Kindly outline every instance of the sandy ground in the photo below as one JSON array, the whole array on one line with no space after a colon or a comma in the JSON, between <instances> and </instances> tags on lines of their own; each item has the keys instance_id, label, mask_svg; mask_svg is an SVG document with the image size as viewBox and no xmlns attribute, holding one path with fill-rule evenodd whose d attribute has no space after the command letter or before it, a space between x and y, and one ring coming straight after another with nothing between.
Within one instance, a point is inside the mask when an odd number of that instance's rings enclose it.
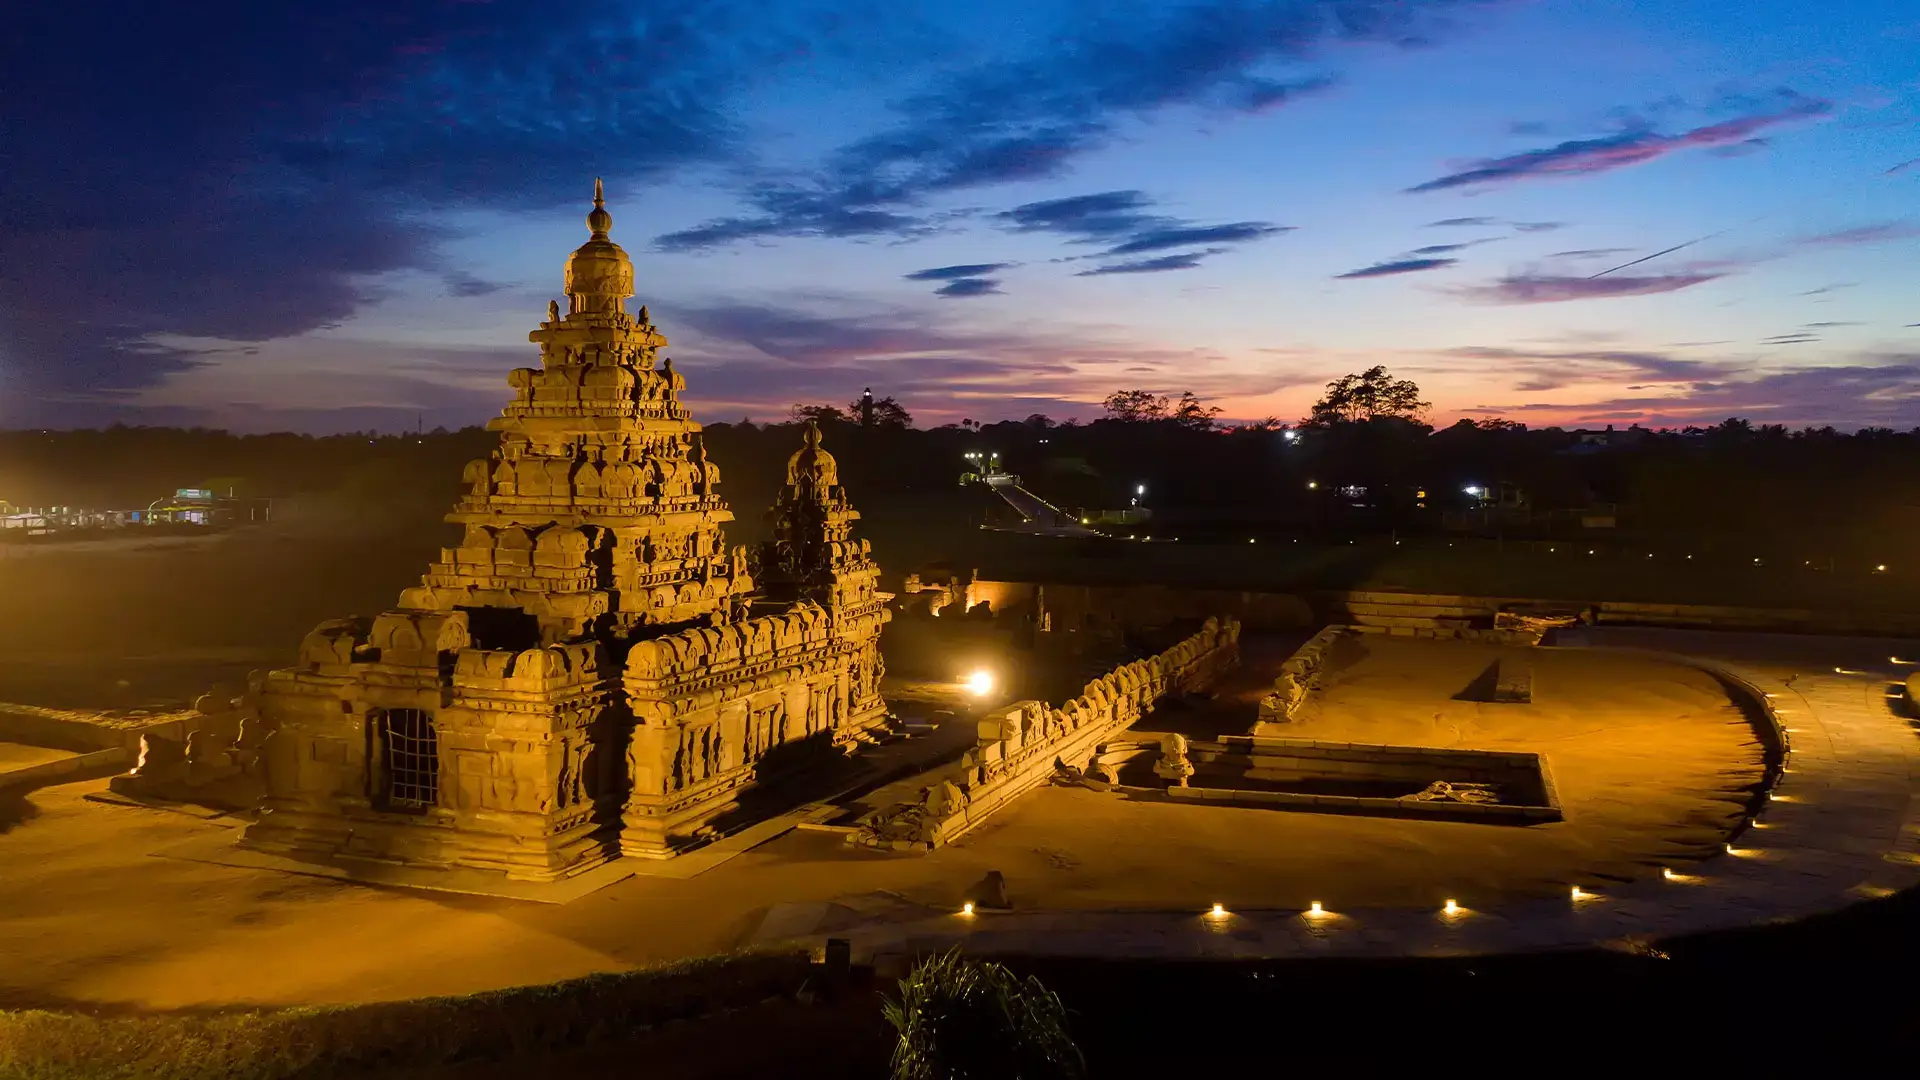
<instances>
[{"instance_id":1,"label":"sandy ground","mask_svg":"<svg viewBox=\"0 0 1920 1080\"><path fill-rule=\"evenodd\" d=\"M1568 882L1643 875L1722 834L1735 821L1739 789L1760 776L1760 747L1713 682L1679 665L1572 651L1543 654L1535 706L1484 706L1446 700L1485 665L1482 647L1382 642L1335 674L1322 709L1300 726L1300 734L1447 745L1540 749L1549 755L1569 820L1527 828L1164 805L1074 789L1040 789L955 846L921 858L849 850L833 833L793 832L690 880L631 878L564 907L378 888L151 856L217 826L173 812L105 806L80 797L105 785L94 780L35 791L0 840L0 1001L157 1007L223 1003L347 1002L469 990L617 969L733 947L749 939L771 904L830 900L876 912L907 905L951 906L988 869L1002 869L1020 907L1100 909L1300 906L1318 898L1331 908L1433 903L1450 896L1472 906L1511 896L1564 891ZM1248 720L1243 706L1284 652L1253 648L1250 664L1216 708ZM1224 723L1205 711L1160 713L1160 726Z\"/></svg>"},{"instance_id":2,"label":"sandy ground","mask_svg":"<svg viewBox=\"0 0 1920 1080\"><path fill-rule=\"evenodd\" d=\"M81 798L106 786L99 778L0 797L0 1005L72 1003L129 1007L357 1001L474 990L635 966L734 947L750 938L771 905L830 900L875 913L904 905L951 906L989 868L1005 872L1016 905L1065 908L1201 908L1216 901L1242 906L1431 904L1448 895L1469 904L1565 888L1568 881L1640 876L1725 832L1738 815L1733 799L1760 776L1760 747L1716 685L1686 667L1567 651L1539 654L1536 705L1499 707L1450 700L1489 660L1483 647L1376 640L1339 663L1327 693L1296 733L1348 740L1536 750L1547 755L1569 820L1529 829L1139 803L1084 790L1040 789L958 844L923 858L850 850L833 833L791 832L694 879L631 878L564 907L391 889L156 857L155 853L223 827L182 813L101 805ZM187 701L214 681L290 660L303 633L322 618L384 609L432 556L433 531L270 530L194 540L48 551L0 560L0 700L76 709L155 707ZM1259 694L1297 638L1248 641L1248 662L1210 708L1162 711L1144 725L1206 735L1246 730ZM924 686L905 696L930 712L941 694Z\"/></svg>"}]
</instances>

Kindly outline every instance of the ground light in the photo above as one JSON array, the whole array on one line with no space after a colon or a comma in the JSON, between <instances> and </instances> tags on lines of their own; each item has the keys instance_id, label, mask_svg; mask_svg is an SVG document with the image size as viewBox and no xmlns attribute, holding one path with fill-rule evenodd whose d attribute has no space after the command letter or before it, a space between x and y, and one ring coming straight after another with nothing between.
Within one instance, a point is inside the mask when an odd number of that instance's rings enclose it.
<instances>
[{"instance_id":1,"label":"ground light","mask_svg":"<svg viewBox=\"0 0 1920 1080\"><path fill-rule=\"evenodd\" d=\"M983 697L989 694L994 690L996 681L992 672L984 669L976 669L967 675L964 680L964 684L969 693L977 697Z\"/></svg>"},{"instance_id":2,"label":"ground light","mask_svg":"<svg viewBox=\"0 0 1920 1080\"><path fill-rule=\"evenodd\" d=\"M1311 901L1308 913L1310 917L1321 917L1326 915L1321 901Z\"/></svg>"},{"instance_id":3,"label":"ground light","mask_svg":"<svg viewBox=\"0 0 1920 1080\"><path fill-rule=\"evenodd\" d=\"M1585 893L1579 885L1573 885L1570 890L1570 896L1572 900L1576 902L1589 898L1591 894Z\"/></svg>"},{"instance_id":4,"label":"ground light","mask_svg":"<svg viewBox=\"0 0 1920 1080\"><path fill-rule=\"evenodd\" d=\"M1454 899L1447 899L1444 904L1443 911L1447 916L1454 916L1460 913L1460 907Z\"/></svg>"},{"instance_id":5,"label":"ground light","mask_svg":"<svg viewBox=\"0 0 1920 1080\"><path fill-rule=\"evenodd\" d=\"M967 901L962 904L961 914L965 916L970 916L974 914L974 903L971 901Z\"/></svg>"},{"instance_id":6,"label":"ground light","mask_svg":"<svg viewBox=\"0 0 1920 1080\"><path fill-rule=\"evenodd\" d=\"M1217 902L1212 905L1209 916L1213 918L1224 918L1228 914L1223 904Z\"/></svg>"}]
</instances>

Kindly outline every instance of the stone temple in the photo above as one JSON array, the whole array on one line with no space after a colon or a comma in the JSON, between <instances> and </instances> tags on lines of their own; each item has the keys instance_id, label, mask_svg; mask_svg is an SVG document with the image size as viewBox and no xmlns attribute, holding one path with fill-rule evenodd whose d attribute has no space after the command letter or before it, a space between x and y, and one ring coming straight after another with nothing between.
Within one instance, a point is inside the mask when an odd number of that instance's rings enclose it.
<instances>
[{"instance_id":1,"label":"stone temple","mask_svg":"<svg viewBox=\"0 0 1920 1080\"><path fill-rule=\"evenodd\" d=\"M499 449L466 467L467 492L446 518L465 532L385 614L324 622L303 641L298 666L270 673L256 689L267 795L243 845L302 858L361 857L418 866L486 869L529 880L561 879L622 855L665 858L739 820L745 793L847 752L885 720L879 635L888 618L867 542L851 538L854 512L817 430L809 425L769 520L772 537L755 551L726 545L723 528L732 519L696 424L679 399L685 386L645 308L627 313L635 275L627 253L609 238L611 222L597 181L589 237L565 267L566 313L555 302L529 339L541 348L541 366L512 372L513 399L489 427L501 434Z\"/></svg>"}]
</instances>

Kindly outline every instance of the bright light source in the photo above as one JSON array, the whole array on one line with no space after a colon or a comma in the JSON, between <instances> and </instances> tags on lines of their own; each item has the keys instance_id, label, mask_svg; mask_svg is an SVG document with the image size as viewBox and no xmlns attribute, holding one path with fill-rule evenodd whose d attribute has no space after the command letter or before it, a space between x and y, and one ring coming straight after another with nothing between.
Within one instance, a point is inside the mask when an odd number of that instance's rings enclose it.
<instances>
[{"instance_id":1,"label":"bright light source","mask_svg":"<svg viewBox=\"0 0 1920 1080\"><path fill-rule=\"evenodd\" d=\"M1449 916L1457 915L1460 910L1459 906L1454 899L1447 899L1444 904L1443 909L1444 913Z\"/></svg>"},{"instance_id":2,"label":"bright light source","mask_svg":"<svg viewBox=\"0 0 1920 1080\"><path fill-rule=\"evenodd\" d=\"M1306 487L1310 490L1317 490L1318 485L1316 481L1309 480Z\"/></svg>"},{"instance_id":3,"label":"bright light source","mask_svg":"<svg viewBox=\"0 0 1920 1080\"><path fill-rule=\"evenodd\" d=\"M1309 915L1316 917L1323 916L1325 913L1321 901L1311 901L1309 909Z\"/></svg>"},{"instance_id":4,"label":"bright light source","mask_svg":"<svg viewBox=\"0 0 1920 1080\"><path fill-rule=\"evenodd\" d=\"M1587 898L1588 894L1584 893L1580 886L1575 885L1571 887L1570 894L1572 900L1577 902L1583 899Z\"/></svg>"},{"instance_id":5,"label":"bright light source","mask_svg":"<svg viewBox=\"0 0 1920 1080\"><path fill-rule=\"evenodd\" d=\"M1256 543L1256 538L1249 538L1248 542L1251 544Z\"/></svg>"},{"instance_id":6,"label":"bright light source","mask_svg":"<svg viewBox=\"0 0 1920 1080\"><path fill-rule=\"evenodd\" d=\"M1216 918L1225 917L1227 913L1223 904L1215 902L1212 906L1210 914Z\"/></svg>"},{"instance_id":7,"label":"bright light source","mask_svg":"<svg viewBox=\"0 0 1920 1080\"><path fill-rule=\"evenodd\" d=\"M974 904L971 900L963 903L961 911L962 915L970 916L974 914Z\"/></svg>"},{"instance_id":8,"label":"bright light source","mask_svg":"<svg viewBox=\"0 0 1920 1080\"><path fill-rule=\"evenodd\" d=\"M1484 489L1477 485L1468 485L1463 489L1466 494L1477 497L1481 495Z\"/></svg>"},{"instance_id":9,"label":"bright light source","mask_svg":"<svg viewBox=\"0 0 1920 1080\"><path fill-rule=\"evenodd\" d=\"M1086 525L1090 523L1088 518L1083 517L1079 520L1082 525Z\"/></svg>"},{"instance_id":10,"label":"bright light source","mask_svg":"<svg viewBox=\"0 0 1920 1080\"><path fill-rule=\"evenodd\" d=\"M1662 874L1664 879L1669 881L1678 880L1678 875L1670 868L1662 868Z\"/></svg>"},{"instance_id":11,"label":"bright light source","mask_svg":"<svg viewBox=\"0 0 1920 1080\"><path fill-rule=\"evenodd\" d=\"M1296 430L1289 429L1283 432L1283 438L1289 442L1298 441L1299 435Z\"/></svg>"},{"instance_id":12,"label":"bright light source","mask_svg":"<svg viewBox=\"0 0 1920 1080\"><path fill-rule=\"evenodd\" d=\"M1887 571L1887 564L1877 564L1874 571L1883 573Z\"/></svg>"},{"instance_id":13,"label":"bright light source","mask_svg":"<svg viewBox=\"0 0 1920 1080\"><path fill-rule=\"evenodd\" d=\"M983 697L989 694L994 690L996 681L992 672L984 669L976 669L965 677L964 684L969 693L977 697Z\"/></svg>"},{"instance_id":14,"label":"bright light source","mask_svg":"<svg viewBox=\"0 0 1920 1080\"><path fill-rule=\"evenodd\" d=\"M1146 489L1144 484L1136 485L1136 495L1144 496Z\"/></svg>"},{"instance_id":15,"label":"bright light source","mask_svg":"<svg viewBox=\"0 0 1920 1080\"><path fill-rule=\"evenodd\" d=\"M1916 661L1904 659L1897 656L1889 656L1889 662L1898 665L1912 666L1916 664Z\"/></svg>"}]
</instances>

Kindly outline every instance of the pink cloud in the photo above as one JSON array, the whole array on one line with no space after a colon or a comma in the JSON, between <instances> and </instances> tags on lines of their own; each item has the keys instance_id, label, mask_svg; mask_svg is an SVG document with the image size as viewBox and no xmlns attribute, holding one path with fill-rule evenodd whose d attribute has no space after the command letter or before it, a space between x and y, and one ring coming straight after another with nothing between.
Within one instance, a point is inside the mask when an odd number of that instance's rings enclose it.
<instances>
[{"instance_id":1,"label":"pink cloud","mask_svg":"<svg viewBox=\"0 0 1920 1080\"><path fill-rule=\"evenodd\" d=\"M1795 97L1791 105L1777 111L1736 118L1669 136L1649 131L1634 131L1598 138L1563 142L1555 146L1505 157L1479 160L1460 170L1409 188L1411 193L1511 182L1536 177L1594 174L1650 161L1689 148L1725 147L1744 143L1761 130L1788 122L1824 115L1832 111L1831 102Z\"/></svg>"}]
</instances>

